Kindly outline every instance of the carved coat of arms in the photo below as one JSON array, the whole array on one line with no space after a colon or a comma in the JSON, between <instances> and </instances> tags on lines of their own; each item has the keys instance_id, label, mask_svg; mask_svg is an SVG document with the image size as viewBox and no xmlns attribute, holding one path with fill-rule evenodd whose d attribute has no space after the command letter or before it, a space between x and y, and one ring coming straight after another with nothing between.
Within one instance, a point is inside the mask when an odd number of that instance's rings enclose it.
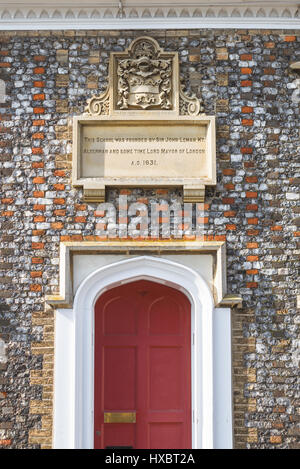
<instances>
[{"instance_id":1,"label":"carved coat of arms","mask_svg":"<svg viewBox=\"0 0 300 469\"><path fill-rule=\"evenodd\" d=\"M166 59L160 57L160 53L155 47L153 43L146 39L138 42L131 52L130 57L118 61L117 73L118 77L118 97L117 106L119 109L140 108L145 109L153 107L169 110L172 106L171 96L172 84L172 58Z\"/></svg>"},{"instance_id":2,"label":"carved coat of arms","mask_svg":"<svg viewBox=\"0 0 300 469\"><path fill-rule=\"evenodd\" d=\"M164 111L181 115L197 116L204 111L202 101L194 95L188 96L185 92L180 82L179 75L178 52L165 52L153 38L143 36L134 40L125 52L111 52L109 71L109 85L103 94L94 96L88 100L86 110L88 115L94 116L109 115L117 111Z\"/></svg>"}]
</instances>

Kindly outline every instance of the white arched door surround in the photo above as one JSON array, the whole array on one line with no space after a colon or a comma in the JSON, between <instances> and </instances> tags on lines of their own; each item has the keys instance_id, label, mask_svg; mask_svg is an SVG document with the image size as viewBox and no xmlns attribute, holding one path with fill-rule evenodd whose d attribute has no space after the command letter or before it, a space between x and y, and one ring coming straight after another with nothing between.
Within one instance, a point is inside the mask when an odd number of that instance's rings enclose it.
<instances>
[{"instance_id":1,"label":"white arched door surround","mask_svg":"<svg viewBox=\"0 0 300 469\"><path fill-rule=\"evenodd\" d=\"M56 318L56 350L54 447L93 448L94 360L94 306L99 296L108 289L136 280L145 279L165 284L182 291L191 301L192 352L192 405L193 409L192 440L193 448L214 448L214 422L218 421L214 415L215 400L214 393L214 361L213 327L214 303L210 288L201 275L194 270L173 261L151 256L140 256L113 263L95 270L83 280L75 295L73 309L58 310ZM70 388L66 397L66 386ZM64 343L69 345L67 351Z\"/></svg>"}]
</instances>

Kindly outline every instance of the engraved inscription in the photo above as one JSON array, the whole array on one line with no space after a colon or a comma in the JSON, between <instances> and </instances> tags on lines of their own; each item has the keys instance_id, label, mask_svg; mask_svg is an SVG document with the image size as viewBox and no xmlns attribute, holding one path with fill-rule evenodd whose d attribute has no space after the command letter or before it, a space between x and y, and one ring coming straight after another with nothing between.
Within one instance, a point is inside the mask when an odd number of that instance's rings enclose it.
<instances>
[{"instance_id":1,"label":"engraved inscription","mask_svg":"<svg viewBox=\"0 0 300 469\"><path fill-rule=\"evenodd\" d=\"M173 125L165 128L160 125L154 125L150 127L143 125L128 125L121 125L117 128L108 125L103 127L85 126L82 137L82 177L134 177L138 176L167 178L174 177L204 177L207 163L206 158L206 148L207 144L205 127L197 125Z\"/></svg>"}]
</instances>

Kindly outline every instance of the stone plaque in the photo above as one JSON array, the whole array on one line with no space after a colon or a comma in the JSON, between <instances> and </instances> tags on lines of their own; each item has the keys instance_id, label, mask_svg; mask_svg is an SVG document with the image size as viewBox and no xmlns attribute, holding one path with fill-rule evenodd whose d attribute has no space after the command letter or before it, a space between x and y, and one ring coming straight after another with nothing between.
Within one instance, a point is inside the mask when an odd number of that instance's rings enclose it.
<instances>
[{"instance_id":1,"label":"stone plaque","mask_svg":"<svg viewBox=\"0 0 300 469\"><path fill-rule=\"evenodd\" d=\"M184 201L204 201L205 185L215 184L215 124L214 117L203 114L202 102L194 96L186 96L179 82L178 53L174 52L164 52L155 40L143 36L133 41L127 52L112 52L110 59L109 85L106 92L87 101L86 115L74 118L73 186L83 186L85 200L90 202L105 201L105 186L144 187L165 187L180 186L184 188Z\"/></svg>"}]
</instances>

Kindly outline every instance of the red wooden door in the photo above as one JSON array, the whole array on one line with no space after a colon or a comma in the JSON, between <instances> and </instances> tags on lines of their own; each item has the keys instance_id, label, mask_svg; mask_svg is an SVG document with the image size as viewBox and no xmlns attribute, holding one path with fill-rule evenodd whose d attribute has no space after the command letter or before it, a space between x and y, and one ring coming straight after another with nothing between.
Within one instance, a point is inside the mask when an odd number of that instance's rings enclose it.
<instances>
[{"instance_id":1,"label":"red wooden door","mask_svg":"<svg viewBox=\"0 0 300 469\"><path fill-rule=\"evenodd\" d=\"M171 449L191 448L191 306L186 296L173 288L149 281L136 281L107 291L98 300L95 307L95 386L94 419L95 431L94 438L95 448L120 447L128 447L148 449L173 448ZM136 413L136 423L104 423L104 416L111 415L113 419L123 418L125 413Z\"/></svg>"}]
</instances>

